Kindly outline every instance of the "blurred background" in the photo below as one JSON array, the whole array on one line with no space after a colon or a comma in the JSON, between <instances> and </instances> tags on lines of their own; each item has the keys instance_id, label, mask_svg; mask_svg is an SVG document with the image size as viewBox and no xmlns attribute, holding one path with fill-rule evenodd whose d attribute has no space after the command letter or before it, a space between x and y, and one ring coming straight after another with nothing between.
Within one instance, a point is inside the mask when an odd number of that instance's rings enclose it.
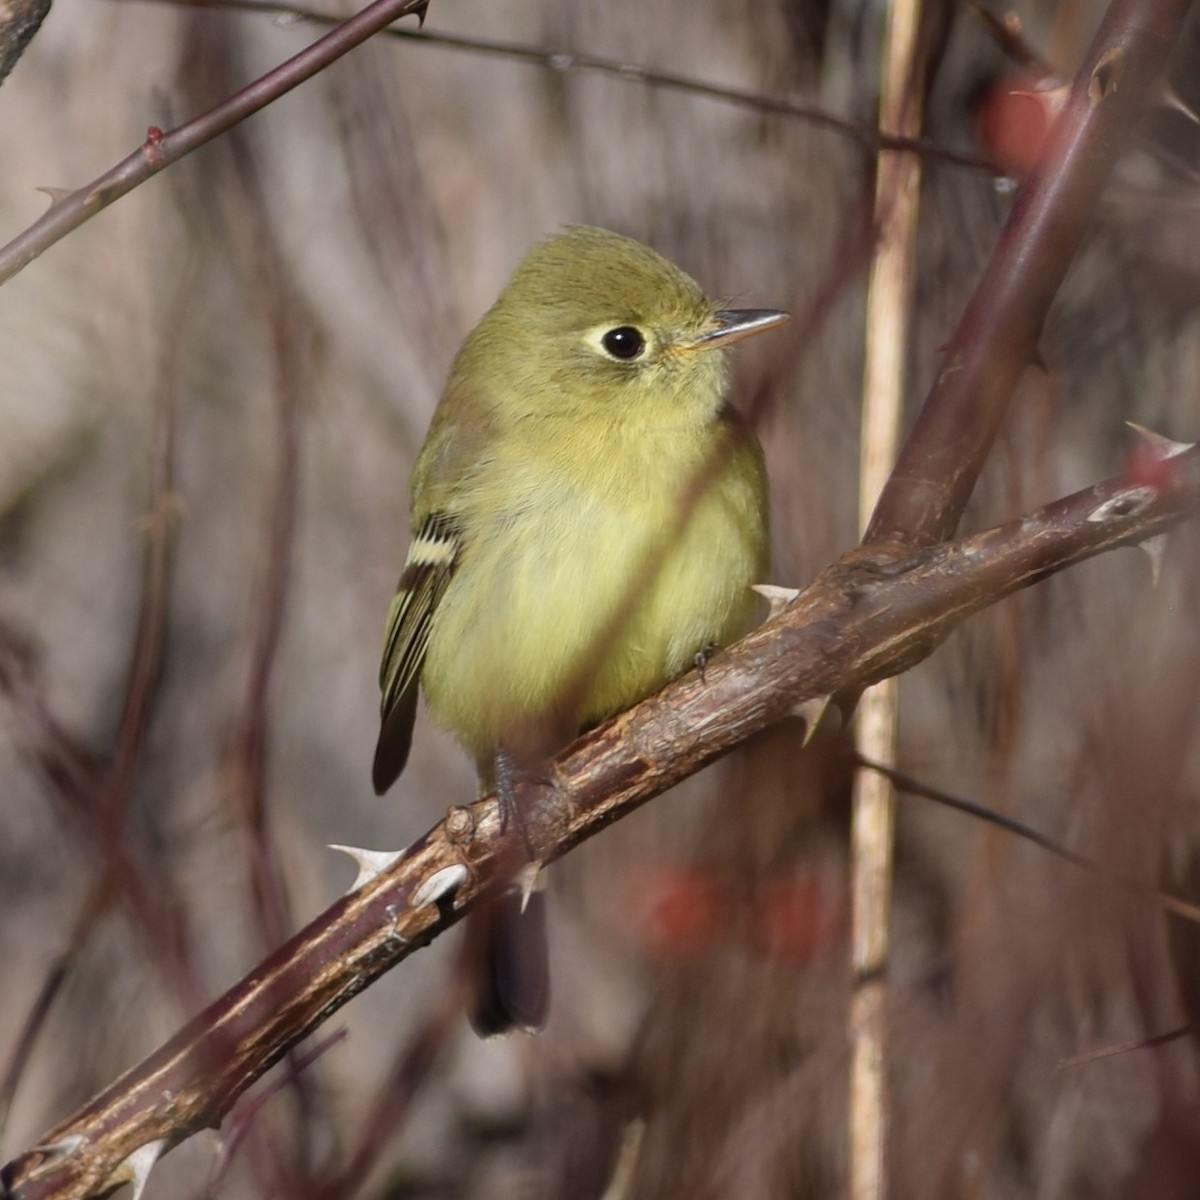
<instances>
[{"instance_id":1,"label":"blurred background","mask_svg":"<svg viewBox=\"0 0 1200 1200\"><path fill-rule=\"evenodd\" d=\"M384 800L370 791L382 625L408 540L407 476L454 352L531 242L569 223L598 223L654 244L717 296L794 312L790 327L738 349L735 400L764 441L772 483L774 582L797 587L854 543L863 296L871 248L872 155L860 140L806 121L598 72L380 36L228 135L151 180L0 287L0 1039L5 1160L143 1056L352 884L354 866L327 843L400 848L475 790L467 757L421 714L408 771ZM151 1176L150 1196L601 1197L649 1197L839 1196L845 1180L846 824L851 773L836 738L801 753L801 728L780 728L614 827L550 870L554 1011L543 1035L482 1044L446 1006L461 934L441 938L345 1008L224 1123L173 1152ZM1200 1163L1197 1039L1185 1031L1200 1003L1197 931L1110 882L1116 875L1198 898L1199 544L1188 526L1168 538L1156 585L1147 555L1125 549L1013 598L974 620L901 684L901 768L1020 819L1104 864L1097 876L920 798L901 800L892 992L892 1181L900 1197L1191 1196ZM1200 437L1200 131L1167 103L1140 127L1058 303L963 527L977 530L1121 470L1131 455L1130 419L1186 442ZM319 36L320 27L294 18L123 0L60 0L0 93L0 238L13 237L47 207L39 188L80 187L162 129L201 112ZM874 119L881 11L857 0L433 1L426 29L614 59L810 105L868 127ZM928 11L928 138L1018 173L1029 162L1045 104L972 7L952 0ZM915 411L1012 202L1010 178L926 155L909 406ZM1096 0L1038 0L1018 8L1026 39L1060 73L1074 71L1103 12ZM1200 39L1193 21L1171 71L1181 99L1200 105ZM432 1059L411 1095L396 1083L416 1046ZM1084 1062L1066 1061L1183 1029L1184 1037Z\"/></svg>"}]
</instances>

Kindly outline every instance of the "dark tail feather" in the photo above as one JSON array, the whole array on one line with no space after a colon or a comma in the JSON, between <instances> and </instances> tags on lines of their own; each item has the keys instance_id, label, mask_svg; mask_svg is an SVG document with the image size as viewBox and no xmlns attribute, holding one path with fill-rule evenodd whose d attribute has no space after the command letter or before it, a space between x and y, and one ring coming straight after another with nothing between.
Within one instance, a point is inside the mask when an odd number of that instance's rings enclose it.
<instances>
[{"instance_id":1,"label":"dark tail feather","mask_svg":"<svg viewBox=\"0 0 1200 1200\"><path fill-rule=\"evenodd\" d=\"M397 780L405 765L410 751L418 694L418 689L415 683L399 697L384 718L378 740L372 768L372 779L376 795L382 795Z\"/></svg>"},{"instance_id":2,"label":"dark tail feather","mask_svg":"<svg viewBox=\"0 0 1200 1200\"><path fill-rule=\"evenodd\" d=\"M506 889L469 918L466 947L467 967L471 983L469 1018L473 1029L482 1037L496 1036L517 1029L535 1033L544 1026L548 1013L550 993L545 894L537 890L530 894L523 912L520 893Z\"/></svg>"}]
</instances>

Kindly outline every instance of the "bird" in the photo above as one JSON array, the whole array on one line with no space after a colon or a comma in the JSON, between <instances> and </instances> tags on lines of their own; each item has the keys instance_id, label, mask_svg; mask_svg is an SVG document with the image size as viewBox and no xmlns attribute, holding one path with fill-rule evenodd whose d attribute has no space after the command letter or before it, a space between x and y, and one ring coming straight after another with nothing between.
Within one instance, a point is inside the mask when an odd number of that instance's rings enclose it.
<instances>
[{"instance_id":1,"label":"bird","mask_svg":"<svg viewBox=\"0 0 1200 1200\"><path fill-rule=\"evenodd\" d=\"M758 610L750 586L766 579L769 547L767 485L762 451L753 433L728 401L728 346L787 320L782 310L723 308L675 264L637 240L592 226L573 226L534 245L459 350L411 475L411 540L387 618L379 678L381 723L371 776L378 795L392 787L408 760L419 691L434 721L453 734L474 761L483 795L497 788L505 817L515 771L654 692L752 628ZM525 897L503 901L486 923L470 1019L483 1036L545 1024L549 995L543 907Z\"/></svg>"}]
</instances>

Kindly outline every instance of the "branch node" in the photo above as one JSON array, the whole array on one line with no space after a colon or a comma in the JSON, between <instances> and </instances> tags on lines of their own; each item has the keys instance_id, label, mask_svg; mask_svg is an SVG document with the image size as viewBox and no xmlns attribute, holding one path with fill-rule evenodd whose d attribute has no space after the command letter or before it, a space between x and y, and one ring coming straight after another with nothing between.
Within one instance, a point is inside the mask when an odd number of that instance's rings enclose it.
<instances>
[{"instance_id":1,"label":"branch node","mask_svg":"<svg viewBox=\"0 0 1200 1200\"><path fill-rule=\"evenodd\" d=\"M449 807L443 826L446 837L450 844L460 848L474 837L476 826L475 816L470 807L463 805L457 805Z\"/></svg>"},{"instance_id":2,"label":"branch node","mask_svg":"<svg viewBox=\"0 0 1200 1200\"><path fill-rule=\"evenodd\" d=\"M1115 93L1125 68L1126 55L1122 46L1113 46L1104 52L1092 70L1088 85L1088 100L1092 108L1096 107L1110 96Z\"/></svg>"},{"instance_id":3,"label":"branch node","mask_svg":"<svg viewBox=\"0 0 1200 1200\"><path fill-rule=\"evenodd\" d=\"M1097 506L1085 519L1089 522L1102 522L1115 518L1135 516L1153 503L1159 494L1159 489L1152 486L1137 486L1123 490Z\"/></svg>"}]
</instances>

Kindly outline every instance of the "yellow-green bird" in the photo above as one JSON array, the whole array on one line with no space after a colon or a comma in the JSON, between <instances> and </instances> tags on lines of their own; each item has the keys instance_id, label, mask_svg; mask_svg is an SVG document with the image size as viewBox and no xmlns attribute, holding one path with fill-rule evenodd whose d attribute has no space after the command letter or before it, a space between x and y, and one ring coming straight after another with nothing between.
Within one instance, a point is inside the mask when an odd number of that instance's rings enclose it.
<instances>
[{"instance_id":1,"label":"yellow-green bird","mask_svg":"<svg viewBox=\"0 0 1200 1200\"><path fill-rule=\"evenodd\" d=\"M644 244L602 229L575 226L533 247L459 352L412 474L412 540L388 618L380 676L382 725L372 771L376 792L388 789L406 765L420 684L430 712L473 755L483 789L497 784L497 764L554 750L584 729L648 696L710 651L746 633L757 609L749 585L766 579L768 552L766 483L760 446L726 402L729 344L786 320L782 311L722 309L677 267ZM486 980L478 989L473 1020L482 1033L543 1023L547 994L539 929L527 954L495 945L485 955Z\"/></svg>"}]
</instances>

